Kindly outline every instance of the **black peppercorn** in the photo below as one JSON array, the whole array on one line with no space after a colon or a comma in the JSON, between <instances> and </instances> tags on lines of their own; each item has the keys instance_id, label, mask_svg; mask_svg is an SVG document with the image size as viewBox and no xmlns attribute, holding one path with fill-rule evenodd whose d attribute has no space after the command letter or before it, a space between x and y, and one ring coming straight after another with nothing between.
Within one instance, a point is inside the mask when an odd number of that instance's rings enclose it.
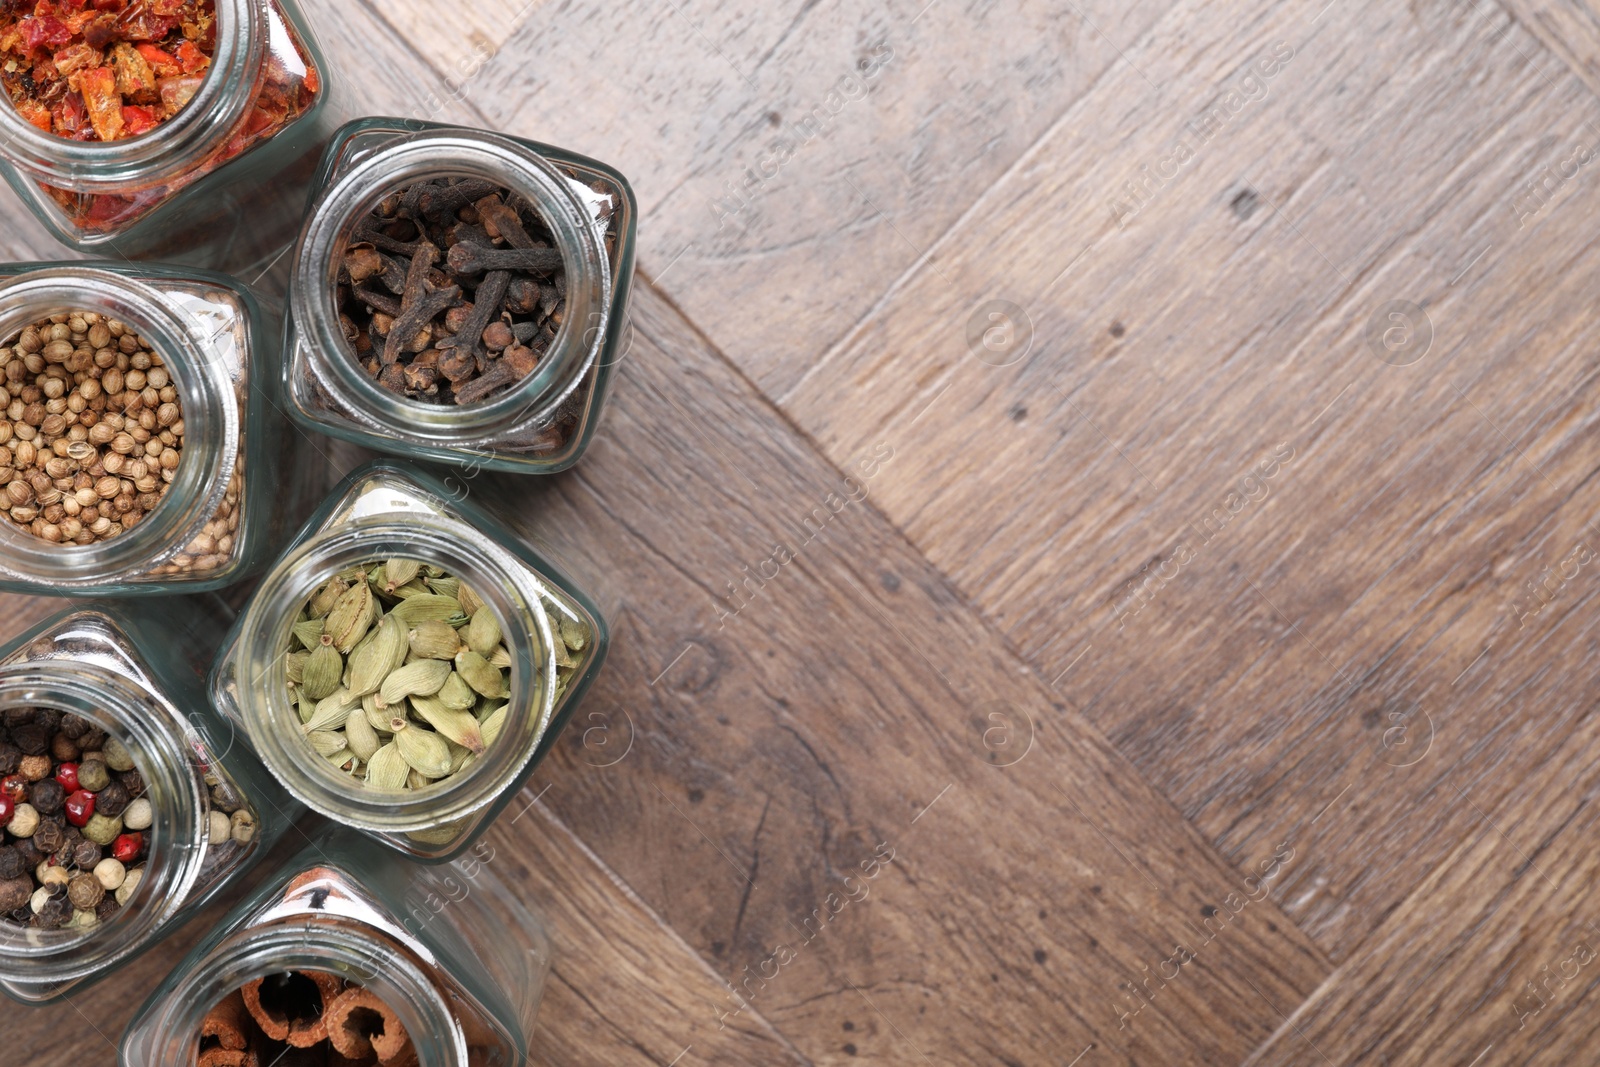
<instances>
[{"instance_id":1,"label":"black peppercorn","mask_svg":"<svg viewBox=\"0 0 1600 1067\"><path fill-rule=\"evenodd\" d=\"M69 881L67 889L68 897L74 907L83 910L93 910L106 895L105 889L93 874L84 873L75 876ZM29 892L31 897L32 889L30 883Z\"/></svg>"},{"instance_id":2,"label":"black peppercorn","mask_svg":"<svg viewBox=\"0 0 1600 1067\"><path fill-rule=\"evenodd\" d=\"M19 909L26 909L34 890L33 881L26 876L0 881L0 910L13 912Z\"/></svg>"},{"instance_id":3,"label":"black peppercorn","mask_svg":"<svg viewBox=\"0 0 1600 1067\"><path fill-rule=\"evenodd\" d=\"M101 750L107 737L106 731L92 727L77 739L81 750L88 752Z\"/></svg>"},{"instance_id":4,"label":"black peppercorn","mask_svg":"<svg viewBox=\"0 0 1600 1067\"><path fill-rule=\"evenodd\" d=\"M49 895L40 911L34 916L33 923L41 928L54 929L64 926L71 920L74 909L67 895L65 886L56 885L49 888Z\"/></svg>"},{"instance_id":5,"label":"black peppercorn","mask_svg":"<svg viewBox=\"0 0 1600 1067\"><path fill-rule=\"evenodd\" d=\"M85 871L91 871L103 858L103 848L94 842L85 839L77 842L71 846L71 865Z\"/></svg>"},{"instance_id":6,"label":"black peppercorn","mask_svg":"<svg viewBox=\"0 0 1600 1067\"><path fill-rule=\"evenodd\" d=\"M127 788L130 798L136 799L145 793L145 784L141 773L136 769L130 771L122 772L117 775L117 779Z\"/></svg>"},{"instance_id":7,"label":"black peppercorn","mask_svg":"<svg viewBox=\"0 0 1600 1067\"><path fill-rule=\"evenodd\" d=\"M50 733L42 727L34 723L29 723L14 727L11 731L12 740L24 755L43 755L48 751L50 743Z\"/></svg>"},{"instance_id":8,"label":"black peppercorn","mask_svg":"<svg viewBox=\"0 0 1600 1067\"><path fill-rule=\"evenodd\" d=\"M68 713L63 715L59 728L60 732L71 739L77 740L92 727L90 721L78 715Z\"/></svg>"},{"instance_id":9,"label":"black peppercorn","mask_svg":"<svg viewBox=\"0 0 1600 1067\"><path fill-rule=\"evenodd\" d=\"M8 741L0 742L0 776L9 775L16 772L23 754L20 749Z\"/></svg>"},{"instance_id":10,"label":"black peppercorn","mask_svg":"<svg viewBox=\"0 0 1600 1067\"><path fill-rule=\"evenodd\" d=\"M65 843L65 829L51 820L41 819L32 839L35 846L43 853L50 854L57 852Z\"/></svg>"},{"instance_id":11,"label":"black peppercorn","mask_svg":"<svg viewBox=\"0 0 1600 1067\"><path fill-rule=\"evenodd\" d=\"M50 755L58 762L76 762L81 755L81 751L77 743L63 733L58 732L53 737L50 748Z\"/></svg>"},{"instance_id":12,"label":"black peppercorn","mask_svg":"<svg viewBox=\"0 0 1600 1067\"><path fill-rule=\"evenodd\" d=\"M34 710L30 708L12 708L0 713L0 720L8 729L34 722Z\"/></svg>"},{"instance_id":13,"label":"black peppercorn","mask_svg":"<svg viewBox=\"0 0 1600 1067\"><path fill-rule=\"evenodd\" d=\"M114 780L97 793L95 810L100 814L113 817L122 815L131 801L127 787L118 780Z\"/></svg>"},{"instance_id":14,"label":"black peppercorn","mask_svg":"<svg viewBox=\"0 0 1600 1067\"><path fill-rule=\"evenodd\" d=\"M35 868L45 859L47 854L35 847L30 837L13 842L12 848L22 857L25 869L30 870Z\"/></svg>"},{"instance_id":15,"label":"black peppercorn","mask_svg":"<svg viewBox=\"0 0 1600 1067\"><path fill-rule=\"evenodd\" d=\"M112 893L107 893L94 910L99 923L105 923L119 911L121 907Z\"/></svg>"},{"instance_id":16,"label":"black peppercorn","mask_svg":"<svg viewBox=\"0 0 1600 1067\"><path fill-rule=\"evenodd\" d=\"M34 784L29 793L29 801L37 811L45 815L53 814L61 810L66 794L64 787L55 778L46 778Z\"/></svg>"},{"instance_id":17,"label":"black peppercorn","mask_svg":"<svg viewBox=\"0 0 1600 1067\"><path fill-rule=\"evenodd\" d=\"M8 846L0 846L0 880L6 880L23 876L28 870L22 857L15 848Z\"/></svg>"},{"instance_id":18,"label":"black peppercorn","mask_svg":"<svg viewBox=\"0 0 1600 1067\"><path fill-rule=\"evenodd\" d=\"M61 711L51 708L35 708L34 723L44 728L46 732L52 735L58 731L63 715Z\"/></svg>"}]
</instances>

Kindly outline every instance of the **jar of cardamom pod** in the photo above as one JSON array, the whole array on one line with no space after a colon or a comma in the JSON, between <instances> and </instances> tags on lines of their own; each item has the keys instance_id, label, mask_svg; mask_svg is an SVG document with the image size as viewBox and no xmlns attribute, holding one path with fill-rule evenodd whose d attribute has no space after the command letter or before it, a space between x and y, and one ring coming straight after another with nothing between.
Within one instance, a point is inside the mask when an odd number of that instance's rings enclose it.
<instances>
[{"instance_id":1,"label":"jar of cardamom pod","mask_svg":"<svg viewBox=\"0 0 1600 1067\"><path fill-rule=\"evenodd\" d=\"M61 613L0 649L0 989L23 1003L47 1003L104 976L180 927L216 893L258 860L300 812L206 700L205 671L229 613L215 600L187 598L150 602L102 602Z\"/></svg>"},{"instance_id":2,"label":"jar of cardamom pod","mask_svg":"<svg viewBox=\"0 0 1600 1067\"><path fill-rule=\"evenodd\" d=\"M239 579L283 541L322 491L321 466L297 461L307 445L280 417L277 329L247 287L225 276L186 268L106 263L39 263L0 267L0 589L41 594L137 595L217 589Z\"/></svg>"},{"instance_id":3,"label":"jar of cardamom pod","mask_svg":"<svg viewBox=\"0 0 1600 1067\"><path fill-rule=\"evenodd\" d=\"M550 966L550 950L540 922L521 902L497 868L508 851L487 838L447 865L418 867L367 840L342 832L294 857L218 924L177 966L140 1009L121 1039L121 1067L207 1063L358 1063L439 1067L521 1067L529 1062L535 1018Z\"/></svg>"},{"instance_id":4,"label":"jar of cardamom pod","mask_svg":"<svg viewBox=\"0 0 1600 1067\"><path fill-rule=\"evenodd\" d=\"M592 601L552 563L446 482L395 461L376 461L349 475L266 574L225 641L212 674L212 697L289 792L312 809L419 859L437 861L457 856L508 803L547 753L603 663L608 644L607 625Z\"/></svg>"},{"instance_id":5,"label":"jar of cardamom pod","mask_svg":"<svg viewBox=\"0 0 1600 1067\"><path fill-rule=\"evenodd\" d=\"M377 450L448 463L527 473L551 473L576 463L592 437L613 373L630 340L626 309L633 269L637 204L624 176L603 163L551 146L477 130L378 117L344 125L327 148L295 254L284 367L294 416L308 426Z\"/></svg>"}]
</instances>

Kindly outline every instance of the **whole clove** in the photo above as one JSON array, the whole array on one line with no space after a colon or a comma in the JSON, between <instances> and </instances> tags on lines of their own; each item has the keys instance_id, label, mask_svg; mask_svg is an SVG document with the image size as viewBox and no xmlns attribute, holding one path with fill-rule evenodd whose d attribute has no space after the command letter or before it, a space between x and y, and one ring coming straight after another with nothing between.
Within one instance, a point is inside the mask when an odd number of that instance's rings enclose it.
<instances>
[{"instance_id":1,"label":"whole clove","mask_svg":"<svg viewBox=\"0 0 1600 1067\"><path fill-rule=\"evenodd\" d=\"M444 404L470 405L490 400L515 387L537 368L554 342L564 318L566 282L563 257L544 221L524 199L481 178L461 177L416 182L381 199L371 213L353 224L340 262L335 296L341 327L352 355L379 387L409 399Z\"/></svg>"}]
</instances>

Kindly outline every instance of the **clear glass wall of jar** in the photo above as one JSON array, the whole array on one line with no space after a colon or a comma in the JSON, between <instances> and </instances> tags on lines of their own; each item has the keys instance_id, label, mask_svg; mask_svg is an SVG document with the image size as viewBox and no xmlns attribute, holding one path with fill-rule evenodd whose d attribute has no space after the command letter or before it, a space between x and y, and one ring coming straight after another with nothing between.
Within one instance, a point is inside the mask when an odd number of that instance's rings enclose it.
<instances>
[{"instance_id":1,"label":"clear glass wall of jar","mask_svg":"<svg viewBox=\"0 0 1600 1067\"><path fill-rule=\"evenodd\" d=\"M23 1002L45 1003L102 977L122 961L149 948L197 912L216 891L259 859L302 810L286 796L205 699L204 669L228 614L217 602L192 598L160 602L109 602L62 613L0 649L0 721L13 710L45 708L77 717L121 743L142 781L149 825L140 825L143 873L114 916L87 929L19 926L10 915L0 915L0 989ZM15 819L0 834L0 845L14 851L20 843ZM128 818L135 801L118 818Z\"/></svg>"},{"instance_id":2,"label":"clear glass wall of jar","mask_svg":"<svg viewBox=\"0 0 1600 1067\"><path fill-rule=\"evenodd\" d=\"M233 721L283 786L305 805L340 824L356 828L416 858L435 862L459 855L507 805L551 748L603 663L609 643L608 626L591 600L548 560L515 538L503 525L448 484L395 461L377 461L351 473L310 520L287 551L267 572L225 641L211 679L212 701ZM367 761L349 761L343 751L335 768L306 742L306 716L297 705L288 654L295 625L305 620L307 603L336 576L361 574L389 559L418 560L473 588L497 619L510 674L503 728L470 767L426 788L390 791L368 788L351 777L365 775ZM354 693L348 668L338 691L317 703L317 714L338 705L349 709L344 721L371 711Z\"/></svg>"},{"instance_id":3,"label":"clear glass wall of jar","mask_svg":"<svg viewBox=\"0 0 1600 1067\"><path fill-rule=\"evenodd\" d=\"M293 237L315 159L338 121L328 107L328 69L294 0L214 0L216 21L211 61L191 99L174 116L147 132L111 140L78 140L42 126L54 124L48 111L27 116L6 97L0 105L0 172L29 208L59 240L80 251L112 249L124 256L149 256L245 274L245 266L267 260Z\"/></svg>"},{"instance_id":4,"label":"clear glass wall of jar","mask_svg":"<svg viewBox=\"0 0 1600 1067\"><path fill-rule=\"evenodd\" d=\"M637 205L625 177L602 163L552 147L475 130L397 119L366 119L341 127L326 152L295 255L286 342L288 391L295 416L317 430L376 449L418 458L525 473L552 473L576 464L595 430L614 366L625 356L630 335L626 312L633 267ZM531 372L503 391L472 403L432 402L384 389L353 346L350 320L340 313L341 296L353 297L344 255L351 243L375 242L379 253L403 250L407 244L371 232L365 221L395 194L421 181L472 179L501 187L530 207L549 231L562 260L564 293L560 303L534 311L557 332ZM377 301L397 311L404 299L376 293Z\"/></svg>"},{"instance_id":5,"label":"clear glass wall of jar","mask_svg":"<svg viewBox=\"0 0 1600 1067\"><path fill-rule=\"evenodd\" d=\"M285 477L285 465L297 464L303 438L282 423L277 332L247 288L226 277L199 270L103 264L23 264L0 268L0 384L16 390L3 401L23 414L22 383L45 365L43 355L26 352L17 344L25 328L52 317L92 313L126 324L160 356L180 400L184 442L174 475L156 505L125 531L91 543L74 543L59 524L82 513L64 498L86 482L100 483L114 450L127 444L101 440L67 404L69 397L37 398L46 411L66 421L58 440L89 434L56 454L58 479L39 482L36 494L0 499L0 589L46 594L79 593L118 595L215 589L236 581L275 549L321 490L319 477ZM120 466L113 476L133 484L94 505L103 519L119 519L126 494L157 488L154 458L137 451L130 456L144 467ZM0 477L8 483L30 473L19 461L24 431L36 443L35 424L0 446ZM31 359L27 377L4 378L3 371ZM74 378L59 364L67 389Z\"/></svg>"},{"instance_id":6,"label":"clear glass wall of jar","mask_svg":"<svg viewBox=\"0 0 1600 1067\"><path fill-rule=\"evenodd\" d=\"M527 1062L536 1013L550 966L550 950L539 920L520 903L495 871L496 847L485 841L447 865L420 868L353 835L341 834L301 852L236 909L180 963L141 1008L122 1038L119 1062L125 1067L191 1067L198 1062L203 1021L214 1006L251 981L291 973L330 975L375 994L401 1024L416 1058L396 1058L433 1067L520 1067Z\"/></svg>"}]
</instances>

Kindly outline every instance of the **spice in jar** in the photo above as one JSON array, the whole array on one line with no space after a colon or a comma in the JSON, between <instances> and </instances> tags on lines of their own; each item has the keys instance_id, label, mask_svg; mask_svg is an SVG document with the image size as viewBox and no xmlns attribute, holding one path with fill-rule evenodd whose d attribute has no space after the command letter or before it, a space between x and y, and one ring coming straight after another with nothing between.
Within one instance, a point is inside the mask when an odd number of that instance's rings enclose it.
<instances>
[{"instance_id":1,"label":"spice in jar","mask_svg":"<svg viewBox=\"0 0 1600 1067\"><path fill-rule=\"evenodd\" d=\"M27 121L46 132L74 141L116 142L154 131L187 107L211 72L218 31L214 0L39 0L32 3L0 3L0 82L15 109ZM306 48L276 2L267 8L268 49L253 102L211 152L178 175L133 193L91 194L44 186L75 225L89 231L113 230L215 169L278 134L310 109L320 91L320 78Z\"/></svg>"},{"instance_id":2,"label":"spice in jar","mask_svg":"<svg viewBox=\"0 0 1600 1067\"><path fill-rule=\"evenodd\" d=\"M384 198L369 215L355 223L340 265L336 297L342 328L356 360L382 388L406 398L433 403L476 404L504 393L533 372L554 341L565 316L566 277L561 253L543 220L525 199L482 178L464 177L419 181Z\"/></svg>"},{"instance_id":3,"label":"spice in jar","mask_svg":"<svg viewBox=\"0 0 1600 1067\"><path fill-rule=\"evenodd\" d=\"M400 1018L386 1002L360 985L330 973L318 971L292 971L253 980L218 1003L202 1020L198 1044L200 1067L302 1063L378 1064L384 1067L407 1067L417 1062L416 1052Z\"/></svg>"},{"instance_id":4,"label":"spice in jar","mask_svg":"<svg viewBox=\"0 0 1600 1067\"><path fill-rule=\"evenodd\" d=\"M126 905L143 878L152 818L143 778L123 743L82 717L48 708L23 708L0 711L0 858L0 923L37 929L89 929L111 919Z\"/></svg>"},{"instance_id":5,"label":"spice in jar","mask_svg":"<svg viewBox=\"0 0 1600 1067\"><path fill-rule=\"evenodd\" d=\"M181 397L161 356L127 325L92 311L56 315L28 326L0 352L5 408L0 424L0 500L14 526L47 542L82 545L111 540L142 521L159 503L176 475L182 455L184 427Z\"/></svg>"},{"instance_id":6,"label":"spice in jar","mask_svg":"<svg viewBox=\"0 0 1600 1067\"><path fill-rule=\"evenodd\" d=\"M322 758L358 787L388 791L417 790L443 783L468 770L500 734L506 718L513 662L494 611L466 584L437 567L416 560L392 559L350 567L317 588L292 626L284 660L290 698L297 702L308 759Z\"/></svg>"}]
</instances>

